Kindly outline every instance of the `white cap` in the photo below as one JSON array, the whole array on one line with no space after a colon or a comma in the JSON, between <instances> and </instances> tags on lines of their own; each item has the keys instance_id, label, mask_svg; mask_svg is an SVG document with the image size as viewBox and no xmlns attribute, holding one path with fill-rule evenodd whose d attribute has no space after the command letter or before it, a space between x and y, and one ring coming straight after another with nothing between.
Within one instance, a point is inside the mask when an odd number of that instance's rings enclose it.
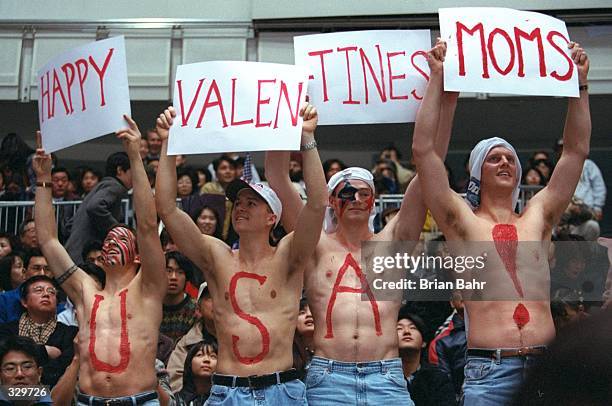
<instances>
[{"instance_id":1,"label":"white cap","mask_svg":"<svg viewBox=\"0 0 612 406\"><path fill-rule=\"evenodd\" d=\"M260 183L248 183L240 179L236 179L229 184L226 191L226 195L229 200L233 202L235 201L240 191L244 189L249 188L254 191L264 199L272 211L276 216L275 227L279 223L282 213L282 204L276 193L269 187Z\"/></svg>"}]
</instances>

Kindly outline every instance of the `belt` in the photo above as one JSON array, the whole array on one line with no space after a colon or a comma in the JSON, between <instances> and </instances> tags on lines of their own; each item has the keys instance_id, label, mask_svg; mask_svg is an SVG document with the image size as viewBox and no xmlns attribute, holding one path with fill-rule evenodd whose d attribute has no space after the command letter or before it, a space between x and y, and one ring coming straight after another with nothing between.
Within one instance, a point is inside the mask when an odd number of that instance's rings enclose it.
<instances>
[{"instance_id":1,"label":"belt","mask_svg":"<svg viewBox=\"0 0 612 406\"><path fill-rule=\"evenodd\" d=\"M547 348L544 346L540 346L536 347L523 347L511 349L467 349L467 356L473 356L489 358L496 358L517 357L529 355L545 355Z\"/></svg>"},{"instance_id":2,"label":"belt","mask_svg":"<svg viewBox=\"0 0 612 406\"><path fill-rule=\"evenodd\" d=\"M153 400L158 398L157 392L149 392L133 396L128 396L116 398L105 398L94 396L92 396L80 393L77 395L77 399L79 402L94 406L133 406L134 404L139 405L143 404L149 400ZM136 403L133 402L134 399Z\"/></svg>"},{"instance_id":3,"label":"belt","mask_svg":"<svg viewBox=\"0 0 612 406\"><path fill-rule=\"evenodd\" d=\"M254 389L260 389L269 386L283 383L297 379L299 379L299 374L296 369L289 369L291 370L264 375L254 375L247 377L240 377L236 376L213 374L212 381L213 385L218 385L232 387L248 387Z\"/></svg>"}]
</instances>

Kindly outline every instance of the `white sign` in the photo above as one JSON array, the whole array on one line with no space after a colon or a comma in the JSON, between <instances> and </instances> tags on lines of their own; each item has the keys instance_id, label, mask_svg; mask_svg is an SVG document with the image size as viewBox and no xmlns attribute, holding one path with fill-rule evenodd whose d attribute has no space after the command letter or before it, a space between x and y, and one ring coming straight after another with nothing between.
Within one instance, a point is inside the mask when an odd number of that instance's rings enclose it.
<instances>
[{"instance_id":1,"label":"white sign","mask_svg":"<svg viewBox=\"0 0 612 406\"><path fill-rule=\"evenodd\" d=\"M414 122L429 76L429 70L425 52L431 48L431 39L429 30L375 30L311 35L294 37L295 64L307 67L310 73L309 97L319 112L319 124L350 124Z\"/></svg>"},{"instance_id":2,"label":"white sign","mask_svg":"<svg viewBox=\"0 0 612 406\"><path fill-rule=\"evenodd\" d=\"M39 92L38 99L39 121L42 137L43 147L48 153L110 133L127 126L123 116L131 114L126 62L124 37L120 36L88 44L71 50L54 58L38 71L38 80Z\"/></svg>"},{"instance_id":3,"label":"white sign","mask_svg":"<svg viewBox=\"0 0 612 406\"><path fill-rule=\"evenodd\" d=\"M464 91L475 92L579 97L578 80L576 67L571 58L571 52L568 48L569 36L564 22L546 15L503 8L443 8L439 10L441 38L447 42L447 52L444 64L444 88L448 91Z\"/></svg>"},{"instance_id":4,"label":"white sign","mask_svg":"<svg viewBox=\"0 0 612 406\"><path fill-rule=\"evenodd\" d=\"M306 70L290 65L250 62L232 62L217 61L198 63L178 66L174 88L174 106L177 110L177 116L170 131L168 154L187 154L275 150L298 150L300 141L302 124L299 110L306 97L308 83Z\"/></svg>"}]
</instances>

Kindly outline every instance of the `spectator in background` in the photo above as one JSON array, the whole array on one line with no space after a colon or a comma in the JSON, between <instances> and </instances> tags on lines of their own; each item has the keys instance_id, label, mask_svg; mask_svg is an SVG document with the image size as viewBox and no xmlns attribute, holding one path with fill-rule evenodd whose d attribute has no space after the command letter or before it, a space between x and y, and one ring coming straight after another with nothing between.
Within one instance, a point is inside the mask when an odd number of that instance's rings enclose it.
<instances>
[{"instance_id":1,"label":"spectator in background","mask_svg":"<svg viewBox=\"0 0 612 406\"><path fill-rule=\"evenodd\" d=\"M210 391L212 386L212 376L216 369L217 363L218 345L216 340L204 340L194 345L189 351L185 359L183 381L182 389L175 393L176 400L178 406L203 406L210 395Z\"/></svg>"},{"instance_id":2,"label":"spectator in background","mask_svg":"<svg viewBox=\"0 0 612 406\"><path fill-rule=\"evenodd\" d=\"M177 155L176 156L176 163L175 163L177 170L181 169L185 169L188 168L187 163L187 159L185 155L181 154Z\"/></svg>"},{"instance_id":3,"label":"spectator in background","mask_svg":"<svg viewBox=\"0 0 612 406\"><path fill-rule=\"evenodd\" d=\"M160 332L176 342L189 331L195 321L196 302L184 292L187 281L193 280L194 266L188 259L178 252L166 252L166 268L168 280L168 287L163 302L163 316L160 328Z\"/></svg>"},{"instance_id":4,"label":"spectator in background","mask_svg":"<svg viewBox=\"0 0 612 406\"><path fill-rule=\"evenodd\" d=\"M219 239L222 239L222 231L223 221L217 210L213 206L205 205L198 209L195 214L192 218L202 233L203 234L213 236Z\"/></svg>"},{"instance_id":5,"label":"spectator in background","mask_svg":"<svg viewBox=\"0 0 612 406\"><path fill-rule=\"evenodd\" d=\"M25 281L24 275L23 254L16 252L0 258L0 289L3 291L9 291L17 288Z\"/></svg>"},{"instance_id":6,"label":"spectator in background","mask_svg":"<svg viewBox=\"0 0 612 406\"><path fill-rule=\"evenodd\" d=\"M299 310L293 348L293 357L294 359L293 366L299 373L302 380L305 378L308 367L315 352L313 336L314 334L314 320L306 298L302 297L299 304Z\"/></svg>"},{"instance_id":7,"label":"spectator in background","mask_svg":"<svg viewBox=\"0 0 612 406\"><path fill-rule=\"evenodd\" d=\"M535 162L537 161L544 160L551 162L552 161L549 152L542 150L538 150L533 153L529 159L528 164L528 166L533 167L535 166Z\"/></svg>"},{"instance_id":8,"label":"spectator in background","mask_svg":"<svg viewBox=\"0 0 612 406\"><path fill-rule=\"evenodd\" d=\"M557 334L565 329L565 328L582 319L588 317L587 308L582 297L575 291L571 289L559 288L561 289L556 290L551 298L551 311Z\"/></svg>"},{"instance_id":9,"label":"spectator in background","mask_svg":"<svg viewBox=\"0 0 612 406\"><path fill-rule=\"evenodd\" d=\"M139 153L143 162L146 162L146 159L149 153L149 151L148 142L146 138L143 138L140 140L140 144Z\"/></svg>"},{"instance_id":10,"label":"spectator in background","mask_svg":"<svg viewBox=\"0 0 612 406\"><path fill-rule=\"evenodd\" d=\"M0 258L2 258L10 254L13 250L13 237L11 234L0 232Z\"/></svg>"},{"instance_id":11,"label":"spectator in background","mask_svg":"<svg viewBox=\"0 0 612 406\"><path fill-rule=\"evenodd\" d=\"M198 312L200 317L187 333L178 341L168 361L168 372L170 376L170 384L173 392L177 392L181 390L183 383L183 369L186 356L190 349L197 343L203 340L215 340L216 332L213 315L213 303L206 281L200 285L197 298Z\"/></svg>"},{"instance_id":12,"label":"spectator in background","mask_svg":"<svg viewBox=\"0 0 612 406\"><path fill-rule=\"evenodd\" d=\"M127 197L127 192L132 186L132 176L129 158L125 152L118 152L110 155L107 160L105 176L85 198L68 225L70 236L66 242L65 247L74 262L78 264L84 262L82 255L83 247L90 241L94 240L103 241L109 229L120 222L121 214L121 199Z\"/></svg>"},{"instance_id":13,"label":"spectator in background","mask_svg":"<svg viewBox=\"0 0 612 406\"><path fill-rule=\"evenodd\" d=\"M10 133L5 136L0 144L0 166L5 169L4 175L14 174L12 173L18 174L23 178L26 174L27 165L31 162L31 157L34 152L34 150L25 143L20 136L15 133Z\"/></svg>"},{"instance_id":14,"label":"spectator in background","mask_svg":"<svg viewBox=\"0 0 612 406\"><path fill-rule=\"evenodd\" d=\"M242 157L237 153L233 152L227 152L221 155L225 156L236 163L236 169L239 170L238 165L240 164L244 165L246 159ZM255 166L253 162L251 162L251 182L256 183L262 181ZM218 179L214 165L214 161L208 165L208 169L212 176L211 181L217 181ZM238 172L235 177L239 179L242 175L242 173L238 174Z\"/></svg>"},{"instance_id":15,"label":"spectator in background","mask_svg":"<svg viewBox=\"0 0 612 406\"><path fill-rule=\"evenodd\" d=\"M595 241L600 233L600 227L598 222L593 219L594 214L586 205L574 197L563 214L556 228L556 234L569 234L578 235L589 241Z\"/></svg>"},{"instance_id":16,"label":"spectator in background","mask_svg":"<svg viewBox=\"0 0 612 406\"><path fill-rule=\"evenodd\" d=\"M331 177L336 173L341 171L347 168L343 161L333 158L325 161L322 165L327 183Z\"/></svg>"},{"instance_id":17,"label":"spectator in background","mask_svg":"<svg viewBox=\"0 0 612 406\"><path fill-rule=\"evenodd\" d=\"M99 172L89 167L86 167L81 170L78 182L77 194L83 199L99 182L102 177Z\"/></svg>"},{"instance_id":18,"label":"spectator in background","mask_svg":"<svg viewBox=\"0 0 612 406\"><path fill-rule=\"evenodd\" d=\"M593 213L594 219L598 221L602 218L603 214L602 210L605 205L607 191L601 171L595 163L591 159L586 159L582 171L578 184L574 193L574 197L582 201ZM563 139L557 141L555 152L560 156L563 150Z\"/></svg>"},{"instance_id":19,"label":"spectator in background","mask_svg":"<svg viewBox=\"0 0 612 406\"><path fill-rule=\"evenodd\" d=\"M196 186L198 180L197 176L194 171L184 168L182 168L177 170L177 197L182 199L187 197L197 192Z\"/></svg>"},{"instance_id":20,"label":"spectator in background","mask_svg":"<svg viewBox=\"0 0 612 406\"><path fill-rule=\"evenodd\" d=\"M166 253L178 251L178 248L171 237L166 228L165 228L161 230L160 237L162 248L165 254Z\"/></svg>"},{"instance_id":21,"label":"spectator in background","mask_svg":"<svg viewBox=\"0 0 612 406\"><path fill-rule=\"evenodd\" d=\"M544 178L546 183L547 184L549 180L554 169L554 166L550 160L543 159L539 160L535 160L532 167L538 169Z\"/></svg>"},{"instance_id":22,"label":"spectator in background","mask_svg":"<svg viewBox=\"0 0 612 406\"><path fill-rule=\"evenodd\" d=\"M384 160L390 160L394 165L396 169L397 179L402 189L405 190L408 184L416 174L416 172L401 165L400 161L402 156L400 152L394 144L390 144L390 145L384 148L380 155L379 159Z\"/></svg>"},{"instance_id":23,"label":"spectator in background","mask_svg":"<svg viewBox=\"0 0 612 406\"><path fill-rule=\"evenodd\" d=\"M3 197L3 196L5 193L6 189L6 185L4 179L4 168L0 167L0 201L5 199Z\"/></svg>"},{"instance_id":24,"label":"spectator in background","mask_svg":"<svg viewBox=\"0 0 612 406\"><path fill-rule=\"evenodd\" d=\"M43 356L34 342L30 338L17 336L10 337L0 343L0 384L12 387L19 385L35 386L41 384L41 377L43 373L42 365L45 361ZM52 406L52 401L49 392L46 395L34 400L32 404L38 406ZM0 394L0 405L10 405L14 404L3 398L3 394Z\"/></svg>"},{"instance_id":25,"label":"spectator in background","mask_svg":"<svg viewBox=\"0 0 612 406\"><path fill-rule=\"evenodd\" d=\"M18 231L21 245L23 250L35 249L38 248L38 244L35 227L35 223L33 218L30 218L23 221L20 225Z\"/></svg>"},{"instance_id":26,"label":"spectator in background","mask_svg":"<svg viewBox=\"0 0 612 406\"><path fill-rule=\"evenodd\" d=\"M228 184L237 178L235 161L227 155L223 155L211 163L214 169L216 180L207 183L200 189L200 194L212 193L213 194L225 194L225 190Z\"/></svg>"},{"instance_id":27,"label":"spectator in background","mask_svg":"<svg viewBox=\"0 0 612 406\"><path fill-rule=\"evenodd\" d=\"M389 160L378 160L374 169L373 170L374 182L377 196L385 194L397 194L401 192L394 163Z\"/></svg>"},{"instance_id":28,"label":"spectator in background","mask_svg":"<svg viewBox=\"0 0 612 406\"><path fill-rule=\"evenodd\" d=\"M68 186L70 182L70 175L67 169L62 167L54 167L52 170L52 194L54 202L63 201L69 201L78 199L79 197L69 192Z\"/></svg>"},{"instance_id":29,"label":"spectator in background","mask_svg":"<svg viewBox=\"0 0 612 406\"><path fill-rule=\"evenodd\" d=\"M201 167L197 168L196 169L196 173L198 177L197 188L199 190L208 182L212 180L212 177L210 172L207 168Z\"/></svg>"},{"instance_id":30,"label":"spectator in background","mask_svg":"<svg viewBox=\"0 0 612 406\"><path fill-rule=\"evenodd\" d=\"M159 164L159 159L155 158L147 159L146 170L152 170L156 175Z\"/></svg>"},{"instance_id":31,"label":"spectator in background","mask_svg":"<svg viewBox=\"0 0 612 406\"><path fill-rule=\"evenodd\" d=\"M54 386L72 360L73 352L73 341L78 329L57 322L57 289L52 279L44 275L36 275L26 280L20 287L21 303L25 310L18 320L6 323L0 325L0 337L15 336L23 336L31 338L37 344L44 347L50 359L45 366L41 382L46 385Z\"/></svg>"},{"instance_id":32,"label":"spectator in background","mask_svg":"<svg viewBox=\"0 0 612 406\"><path fill-rule=\"evenodd\" d=\"M81 255L85 262L92 263L99 267L103 267L102 243L96 240L92 240L83 246L82 255Z\"/></svg>"},{"instance_id":33,"label":"spectator in background","mask_svg":"<svg viewBox=\"0 0 612 406\"><path fill-rule=\"evenodd\" d=\"M532 167L528 167L524 172L522 178L521 185L537 186L546 186L546 179L539 169Z\"/></svg>"},{"instance_id":34,"label":"spectator in background","mask_svg":"<svg viewBox=\"0 0 612 406\"><path fill-rule=\"evenodd\" d=\"M454 405L456 401L453 387L448 376L438 368L426 364L422 356L427 344L425 340L426 332L426 327L421 318L408 312L404 308L399 311L397 326L397 332L399 343L399 354L401 358L405 378L408 383L408 389L415 406Z\"/></svg>"},{"instance_id":35,"label":"spectator in background","mask_svg":"<svg viewBox=\"0 0 612 406\"><path fill-rule=\"evenodd\" d=\"M145 160L147 163L154 159L159 160L162 142L159 136L154 128L146 130L146 139L148 147L148 153Z\"/></svg>"}]
</instances>

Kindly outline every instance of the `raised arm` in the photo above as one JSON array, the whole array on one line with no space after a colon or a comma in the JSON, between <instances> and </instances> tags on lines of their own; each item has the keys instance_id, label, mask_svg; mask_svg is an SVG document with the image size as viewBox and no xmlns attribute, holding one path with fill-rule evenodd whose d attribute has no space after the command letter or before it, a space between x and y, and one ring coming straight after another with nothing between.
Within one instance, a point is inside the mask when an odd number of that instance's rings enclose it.
<instances>
[{"instance_id":1,"label":"raised arm","mask_svg":"<svg viewBox=\"0 0 612 406\"><path fill-rule=\"evenodd\" d=\"M281 201L283 209L281 221L283 226L288 233L295 230L296 225L299 214L304 204L298 192L293 185L289 177L289 165L290 151L267 151L265 157L265 176L269 185L276 193Z\"/></svg>"},{"instance_id":2,"label":"raised arm","mask_svg":"<svg viewBox=\"0 0 612 406\"><path fill-rule=\"evenodd\" d=\"M180 251L184 254L202 270L212 269L212 248L217 245L221 246L225 245L221 240L202 234L191 218L176 206L177 185L175 156L167 156L169 130L176 115L174 108L170 107L158 116L156 130L162 141L162 146L159 165L156 177L156 191L155 200L158 213Z\"/></svg>"},{"instance_id":3,"label":"raised arm","mask_svg":"<svg viewBox=\"0 0 612 406\"><path fill-rule=\"evenodd\" d=\"M33 163L33 167L37 180L37 184L35 200L35 225L39 246L49 265L56 280L68 295L74 304L82 303L83 283L94 284L93 280L83 271L76 266L58 239L54 210L52 206L51 181L51 156L42 149L41 133L37 130L36 137L37 148Z\"/></svg>"},{"instance_id":4,"label":"raised arm","mask_svg":"<svg viewBox=\"0 0 612 406\"><path fill-rule=\"evenodd\" d=\"M412 149L414 159L416 163L422 190L421 193L425 202L443 231L447 233L453 219L458 220L462 211L467 215L470 211L468 207L450 187L443 158L446 153L452 125L456 96L450 95L443 96L443 63L447 45L439 39L435 46L428 53L428 63L431 71L428 85L416 118Z\"/></svg>"},{"instance_id":5,"label":"raised arm","mask_svg":"<svg viewBox=\"0 0 612 406\"><path fill-rule=\"evenodd\" d=\"M579 98L569 98L568 107L563 136L563 151L547 186L530 200L528 208L536 207L542 210L544 217L551 227L558 222L562 214L573 195L577 184L580 178L585 161L588 156L591 131L591 122L587 81L589 62L587 55L580 45L575 43L569 43L569 47L572 51L572 58L577 67L580 88Z\"/></svg>"},{"instance_id":6,"label":"raised arm","mask_svg":"<svg viewBox=\"0 0 612 406\"><path fill-rule=\"evenodd\" d=\"M301 108L300 113L304 118L301 141L304 175L308 196L307 203L300 211L292 238L290 252L290 263L295 266L303 263L312 256L320 237L327 200L327 187L314 135L318 118L316 109L312 105L308 104Z\"/></svg>"},{"instance_id":7,"label":"raised arm","mask_svg":"<svg viewBox=\"0 0 612 406\"><path fill-rule=\"evenodd\" d=\"M166 294L167 280L165 268L165 260L157 230L157 220L154 199L139 151L141 138L141 134L136 123L129 117L123 115L129 126L117 131L117 137L122 140L124 148L129 158L132 175L133 197L137 226L137 239L140 255L143 290L148 293L153 292L162 297Z\"/></svg>"}]
</instances>

